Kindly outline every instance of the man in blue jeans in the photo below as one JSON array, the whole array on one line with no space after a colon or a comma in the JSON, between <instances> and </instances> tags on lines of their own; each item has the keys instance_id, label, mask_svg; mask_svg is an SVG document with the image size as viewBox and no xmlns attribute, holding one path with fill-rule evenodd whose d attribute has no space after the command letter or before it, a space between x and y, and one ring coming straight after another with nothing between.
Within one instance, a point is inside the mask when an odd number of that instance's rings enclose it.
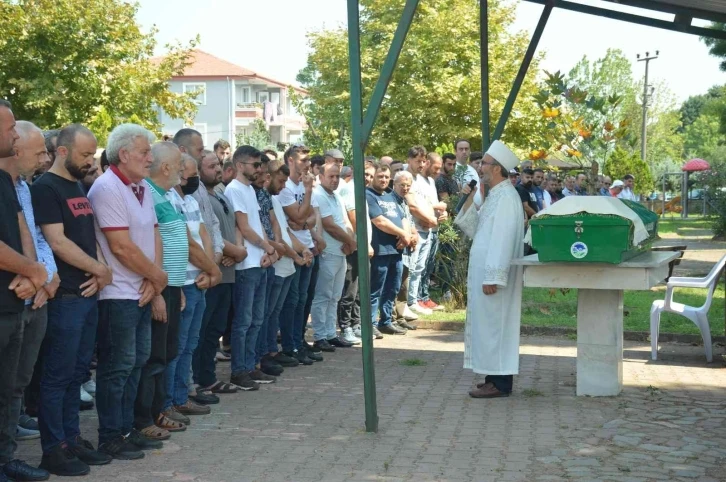
<instances>
[{"instance_id":1,"label":"man in blue jeans","mask_svg":"<svg viewBox=\"0 0 726 482\"><path fill-rule=\"evenodd\" d=\"M236 264L236 281L233 299L234 315L232 326L232 336L231 383L246 391L259 390L259 383L266 384L275 382L275 377L264 373L255 367L257 338L264 319L266 299L267 277L267 268L277 261L277 252L268 241L260 217L260 207L252 184L262 172L261 152L252 146L240 146L233 155L233 161L237 169L237 177L230 182L225 190L225 195L230 201L235 214L237 229L241 232L249 255L240 263Z\"/></svg>"},{"instance_id":2,"label":"man in blue jeans","mask_svg":"<svg viewBox=\"0 0 726 482\"><path fill-rule=\"evenodd\" d=\"M134 428L134 407L141 371L150 356L151 344L151 300L161 294L168 282L167 274L162 270L162 244L149 183L145 181L152 163L151 147L154 137L147 129L135 124L121 124L112 131L108 138L106 152L111 167L97 179L88 194L96 220L96 236L103 255L113 273L113 281L100 291L99 300L97 388L96 399L99 422L99 450L118 459L138 459L144 456L142 450L159 446L160 442L150 440Z\"/></svg>"},{"instance_id":3,"label":"man in blue jeans","mask_svg":"<svg viewBox=\"0 0 726 482\"><path fill-rule=\"evenodd\" d=\"M377 164L373 181L366 191L368 210L372 225L372 244L374 255L371 261L371 303L372 323L382 334L404 335L406 330L392 324L394 302L402 283L403 265L402 257L403 249L414 241L408 221L404 217L404 213L394 194L387 191L390 180L390 168L384 164Z\"/></svg>"},{"instance_id":4,"label":"man in blue jeans","mask_svg":"<svg viewBox=\"0 0 726 482\"><path fill-rule=\"evenodd\" d=\"M97 293L112 281L112 274L108 267L97 259L96 239L93 210L79 182L93 166L97 140L88 129L79 125L72 125L62 129L57 139L56 156L53 166L32 185L32 194L36 221L53 250L61 281L56 297L49 302L46 338L40 389L39 425L43 452L42 467L55 475L76 475L88 473L89 466L109 463L112 458L108 455L95 451L89 442L81 438L79 423L79 392L89 367L95 344L98 320Z\"/></svg>"}]
</instances>

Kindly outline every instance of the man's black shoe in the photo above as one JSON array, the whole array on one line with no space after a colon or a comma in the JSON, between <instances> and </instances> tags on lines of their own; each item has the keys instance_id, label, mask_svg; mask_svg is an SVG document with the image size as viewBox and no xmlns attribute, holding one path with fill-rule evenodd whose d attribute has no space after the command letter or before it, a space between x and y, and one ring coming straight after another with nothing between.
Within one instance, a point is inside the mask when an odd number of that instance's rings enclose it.
<instances>
[{"instance_id":1,"label":"man's black shoe","mask_svg":"<svg viewBox=\"0 0 726 482\"><path fill-rule=\"evenodd\" d=\"M296 350L292 352L286 352L285 354L289 356L295 357L299 364L308 366L313 364L315 362L306 355L307 351L300 351Z\"/></svg>"},{"instance_id":2,"label":"man's black shoe","mask_svg":"<svg viewBox=\"0 0 726 482\"><path fill-rule=\"evenodd\" d=\"M396 323L398 326L407 330L416 330L417 328L416 326L403 319L396 321Z\"/></svg>"},{"instance_id":3,"label":"man's black shoe","mask_svg":"<svg viewBox=\"0 0 726 482\"><path fill-rule=\"evenodd\" d=\"M303 346L302 348L310 352L320 353L318 352L322 351L314 345L309 344L308 342L304 340L303 342Z\"/></svg>"},{"instance_id":4,"label":"man's black shoe","mask_svg":"<svg viewBox=\"0 0 726 482\"><path fill-rule=\"evenodd\" d=\"M307 357L315 362L321 362L323 361L323 357L320 353L311 351L304 348L300 351L303 351Z\"/></svg>"},{"instance_id":5,"label":"man's black shoe","mask_svg":"<svg viewBox=\"0 0 726 482\"><path fill-rule=\"evenodd\" d=\"M43 454L41 462L39 467L54 475L63 476L82 476L90 473L90 467L85 463L77 458L69 449L67 445L64 443L54 447L47 453Z\"/></svg>"},{"instance_id":6,"label":"man's black shoe","mask_svg":"<svg viewBox=\"0 0 726 482\"><path fill-rule=\"evenodd\" d=\"M134 444L129 441L126 437L120 435L109 441L99 445L99 451L100 451L109 455L115 459L124 460L136 460L144 458L145 454Z\"/></svg>"},{"instance_id":7,"label":"man's black shoe","mask_svg":"<svg viewBox=\"0 0 726 482\"><path fill-rule=\"evenodd\" d=\"M328 339L327 342L331 345L335 347L347 348L353 346L353 344L346 341L338 337L333 337L335 338Z\"/></svg>"},{"instance_id":8,"label":"man's black shoe","mask_svg":"<svg viewBox=\"0 0 726 482\"><path fill-rule=\"evenodd\" d=\"M275 363L283 367L295 367L299 365L299 363L297 359L282 352L278 352L275 356L270 357L269 355L265 356L267 357Z\"/></svg>"},{"instance_id":9,"label":"man's black shoe","mask_svg":"<svg viewBox=\"0 0 726 482\"><path fill-rule=\"evenodd\" d=\"M80 403L80 409L81 411L85 411L90 410L94 408L94 402L92 401L85 402L81 400Z\"/></svg>"},{"instance_id":10,"label":"man's black shoe","mask_svg":"<svg viewBox=\"0 0 726 482\"><path fill-rule=\"evenodd\" d=\"M335 352L335 347L330 344L327 340L323 339L324 340L318 340L314 342L313 347L317 348L317 352L321 351L326 352Z\"/></svg>"},{"instance_id":11,"label":"man's black shoe","mask_svg":"<svg viewBox=\"0 0 726 482\"><path fill-rule=\"evenodd\" d=\"M69 444L69 450L80 460L90 466L101 465L106 465L112 461L112 457L107 454L97 451L89 441L85 440L81 437L77 436L74 444Z\"/></svg>"},{"instance_id":12,"label":"man's black shoe","mask_svg":"<svg viewBox=\"0 0 726 482\"><path fill-rule=\"evenodd\" d=\"M405 335L406 331L392 325L380 325L378 328L380 332L384 334L397 335Z\"/></svg>"},{"instance_id":13,"label":"man's black shoe","mask_svg":"<svg viewBox=\"0 0 726 482\"><path fill-rule=\"evenodd\" d=\"M283 367L274 361L269 357L265 357L263 356L260 363L260 370L265 374L277 377L281 375L284 371Z\"/></svg>"},{"instance_id":14,"label":"man's black shoe","mask_svg":"<svg viewBox=\"0 0 726 482\"><path fill-rule=\"evenodd\" d=\"M163 448L163 442L160 440L154 440L147 437L141 433L141 432L134 428L127 437L127 441L139 448L141 450L150 450L159 449Z\"/></svg>"},{"instance_id":15,"label":"man's black shoe","mask_svg":"<svg viewBox=\"0 0 726 482\"><path fill-rule=\"evenodd\" d=\"M31 466L21 460L15 459L5 464L0 472L5 476L5 480L22 481L43 481L49 479L50 473L43 469Z\"/></svg>"},{"instance_id":16,"label":"man's black shoe","mask_svg":"<svg viewBox=\"0 0 726 482\"><path fill-rule=\"evenodd\" d=\"M197 393L198 394L188 397L199 404L205 405L218 404L220 400L219 397L214 394L205 392L201 394L198 390Z\"/></svg>"}]
</instances>

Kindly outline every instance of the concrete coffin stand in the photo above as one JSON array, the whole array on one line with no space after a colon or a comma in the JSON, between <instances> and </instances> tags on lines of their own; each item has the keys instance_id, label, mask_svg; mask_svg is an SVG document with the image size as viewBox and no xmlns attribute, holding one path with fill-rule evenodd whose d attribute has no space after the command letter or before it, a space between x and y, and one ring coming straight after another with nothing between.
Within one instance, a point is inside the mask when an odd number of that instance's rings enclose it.
<instances>
[{"instance_id":1,"label":"concrete coffin stand","mask_svg":"<svg viewBox=\"0 0 726 482\"><path fill-rule=\"evenodd\" d=\"M618 265L595 263L541 263L537 254L514 260L512 264L524 266L524 286L543 288L569 288L578 289L577 336L577 387L576 392L578 396L615 396L621 392L623 383L623 290L648 290L663 281L668 276L668 263L679 256L679 252L646 252Z\"/></svg>"}]
</instances>

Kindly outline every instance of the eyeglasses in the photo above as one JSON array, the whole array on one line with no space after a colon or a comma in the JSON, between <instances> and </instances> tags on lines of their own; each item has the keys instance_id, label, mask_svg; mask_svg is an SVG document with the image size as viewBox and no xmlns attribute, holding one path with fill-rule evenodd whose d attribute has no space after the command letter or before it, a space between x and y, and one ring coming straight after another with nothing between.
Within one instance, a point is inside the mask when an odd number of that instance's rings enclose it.
<instances>
[{"instance_id":1,"label":"eyeglasses","mask_svg":"<svg viewBox=\"0 0 726 482\"><path fill-rule=\"evenodd\" d=\"M610 186L612 184L610 183L604 182L606 183L602 183L606 186Z\"/></svg>"},{"instance_id":2,"label":"eyeglasses","mask_svg":"<svg viewBox=\"0 0 726 482\"><path fill-rule=\"evenodd\" d=\"M260 161L257 161L253 162L242 162L240 163L245 164L252 165L253 167L253 168L257 169L261 168L262 164L262 162Z\"/></svg>"}]
</instances>

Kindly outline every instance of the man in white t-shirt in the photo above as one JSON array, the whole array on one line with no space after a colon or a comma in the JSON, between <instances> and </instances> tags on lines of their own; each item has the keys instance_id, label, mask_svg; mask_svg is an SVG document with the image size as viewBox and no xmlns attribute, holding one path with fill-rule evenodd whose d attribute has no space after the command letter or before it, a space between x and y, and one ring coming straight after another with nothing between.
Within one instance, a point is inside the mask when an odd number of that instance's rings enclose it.
<instances>
[{"instance_id":1,"label":"man in white t-shirt","mask_svg":"<svg viewBox=\"0 0 726 482\"><path fill-rule=\"evenodd\" d=\"M323 230L323 237L326 242L326 247L320 258L320 267L311 311L315 342L313 346L322 351L331 352L335 351L335 346L351 346L351 344L338 339L336 332L337 306L342 293L346 271L346 256L357 250L355 235L348 219L343 200L335 191L338 187L340 170L335 163L326 163L321 168L321 183L313 192L319 207Z\"/></svg>"},{"instance_id":2,"label":"man in white t-shirt","mask_svg":"<svg viewBox=\"0 0 726 482\"><path fill-rule=\"evenodd\" d=\"M441 156L437 152L432 152L427 155L427 165L424 173L419 177L426 191L426 197L433 207L438 223L442 222L448 217L447 206L446 202L439 201L435 180L439 176L443 163ZM432 301L429 294L430 280L434 270L436 262L436 255L439 247L438 230L438 226L431 229L430 240L430 245L428 257L425 263L424 270L421 277L418 298L422 305L427 308L433 310L442 310L445 308Z\"/></svg>"},{"instance_id":3,"label":"man in white t-shirt","mask_svg":"<svg viewBox=\"0 0 726 482\"><path fill-rule=\"evenodd\" d=\"M479 180L479 176L476 170L469 163L469 157L471 152L470 143L464 139L457 139L454 144L456 159L456 166L453 176L459 186L459 189L463 189L464 186L468 185L471 180Z\"/></svg>"},{"instance_id":4,"label":"man in white t-shirt","mask_svg":"<svg viewBox=\"0 0 726 482\"><path fill-rule=\"evenodd\" d=\"M235 214L237 229L241 232L248 255L242 262L236 265L236 277L233 301L234 311L231 342L232 348L231 371L231 382L244 390L259 390L259 383L273 383L275 378L255 368L257 338L263 321L266 301L266 268L277 261L277 252L268 241L262 225L259 213L260 209L252 183L262 172L261 152L252 146L239 146L232 157L237 170L237 177L229 183L224 193L231 203Z\"/></svg>"},{"instance_id":5,"label":"man in white t-shirt","mask_svg":"<svg viewBox=\"0 0 726 482\"><path fill-rule=\"evenodd\" d=\"M634 180L634 176L630 174L626 174L622 179L623 185L623 189L617 197L621 199L624 199L636 202L639 201L639 196L633 192Z\"/></svg>"},{"instance_id":6,"label":"man in white t-shirt","mask_svg":"<svg viewBox=\"0 0 726 482\"><path fill-rule=\"evenodd\" d=\"M290 171L289 178L278 196L293 234L301 244L317 255L325 248L325 242L317 231L316 220L312 192L314 177L310 172L309 150L305 146L295 145L287 150L284 155L284 160ZM287 314L280 321L281 342L284 355L296 357L301 364L309 365L316 361L322 361L322 356L307 349L303 343L304 328L306 321L304 314L313 267L312 265L295 265L296 270L283 306L283 312Z\"/></svg>"}]
</instances>

